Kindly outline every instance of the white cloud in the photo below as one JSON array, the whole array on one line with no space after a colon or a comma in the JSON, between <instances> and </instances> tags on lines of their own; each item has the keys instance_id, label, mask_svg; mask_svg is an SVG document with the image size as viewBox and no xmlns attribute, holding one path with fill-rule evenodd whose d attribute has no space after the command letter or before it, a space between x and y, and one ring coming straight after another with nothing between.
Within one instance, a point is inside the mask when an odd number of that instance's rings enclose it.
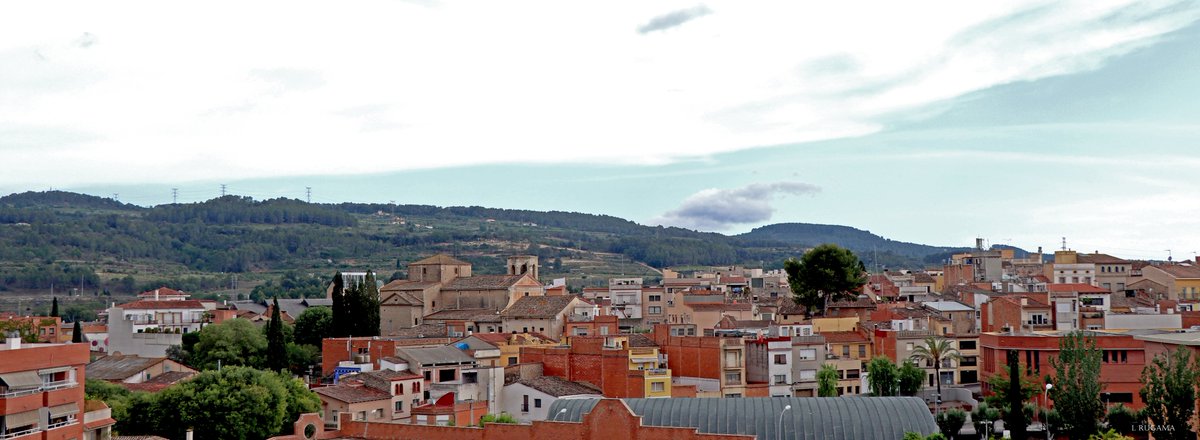
<instances>
[{"instance_id":1,"label":"white cloud","mask_svg":"<svg viewBox=\"0 0 1200 440\"><path fill-rule=\"evenodd\" d=\"M72 15L59 15L60 5L12 3L0 7L0 115L7 131L23 133L18 141L0 138L0 161L23 164L3 172L0 186L138 182L150 179L190 180L371 172L498 162L572 162L659 163L757 146L859 135L878 130L878 115L917 107L999 84L1083 71L1196 20L1198 5L1182 2L1086 1L1068 5L1037 1L996 3L754 2L595 3L589 7L559 2L476 2L445 4L377 1L338 5L286 2L171 4L152 2L116 5L79 2ZM678 14L664 32L637 32L671 10ZM47 151L31 157L29 145L43 146Z\"/></svg>"},{"instance_id":2,"label":"white cloud","mask_svg":"<svg viewBox=\"0 0 1200 440\"><path fill-rule=\"evenodd\" d=\"M795 182L776 182L774 183L756 183L733 189L705 189L686 198L678 208L665 213L659 218L651 220L651 224L657 224L709 231L723 231L734 225L767 222L775 211L771 204L772 200L779 196L813 194L819 192L820 188L810 184Z\"/></svg>"}]
</instances>

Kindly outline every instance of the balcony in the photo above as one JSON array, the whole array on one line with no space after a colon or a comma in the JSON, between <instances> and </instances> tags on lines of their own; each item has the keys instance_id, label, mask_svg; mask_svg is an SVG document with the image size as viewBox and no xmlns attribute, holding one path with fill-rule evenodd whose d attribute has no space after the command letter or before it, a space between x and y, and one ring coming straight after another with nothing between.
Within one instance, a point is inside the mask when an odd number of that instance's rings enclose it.
<instances>
[{"instance_id":1,"label":"balcony","mask_svg":"<svg viewBox=\"0 0 1200 440\"><path fill-rule=\"evenodd\" d=\"M659 369L648 369L644 370L644 377L648 378L671 377L671 369Z\"/></svg>"},{"instance_id":2,"label":"balcony","mask_svg":"<svg viewBox=\"0 0 1200 440\"><path fill-rule=\"evenodd\" d=\"M29 429L14 432L6 434L0 434L0 440L13 440L40 439L41 437L40 432L42 431L37 426Z\"/></svg>"},{"instance_id":3,"label":"balcony","mask_svg":"<svg viewBox=\"0 0 1200 440\"><path fill-rule=\"evenodd\" d=\"M1031 327L1038 328L1050 328L1054 325L1050 322L1045 320L1028 320L1023 322L1023 324Z\"/></svg>"}]
</instances>

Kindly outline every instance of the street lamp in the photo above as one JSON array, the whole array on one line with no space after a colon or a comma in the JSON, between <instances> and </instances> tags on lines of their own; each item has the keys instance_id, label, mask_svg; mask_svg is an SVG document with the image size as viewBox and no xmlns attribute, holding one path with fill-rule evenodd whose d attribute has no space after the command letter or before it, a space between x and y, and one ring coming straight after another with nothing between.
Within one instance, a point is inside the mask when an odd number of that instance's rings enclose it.
<instances>
[{"instance_id":1,"label":"street lamp","mask_svg":"<svg viewBox=\"0 0 1200 440\"><path fill-rule=\"evenodd\" d=\"M1051 440L1051 435L1050 430L1048 425L1049 411L1048 403L1049 399L1048 395L1053 386L1051 383L1045 383L1045 389L1044 402L1047 409L1047 420L1043 420L1043 428L1045 429L1047 436L1047 440Z\"/></svg>"},{"instance_id":2,"label":"street lamp","mask_svg":"<svg viewBox=\"0 0 1200 440\"><path fill-rule=\"evenodd\" d=\"M789 404L790 405L786 405L780 413L779 418L777 424L777 439L782 439L782 425L781 427L783 415L793 407Z\"/></svg>"},{"instance_id":3,"label":"street lamp","mask_svg":"<svg viewBox=\"0 0 1200 440\"><path fill-rule=\"evenodd\" d=\"M552 421L557 421L557 418L561 415L566 413L567 412L567 408L563 408L559 410L551 420Z\"/></svg>"}]
</instances>

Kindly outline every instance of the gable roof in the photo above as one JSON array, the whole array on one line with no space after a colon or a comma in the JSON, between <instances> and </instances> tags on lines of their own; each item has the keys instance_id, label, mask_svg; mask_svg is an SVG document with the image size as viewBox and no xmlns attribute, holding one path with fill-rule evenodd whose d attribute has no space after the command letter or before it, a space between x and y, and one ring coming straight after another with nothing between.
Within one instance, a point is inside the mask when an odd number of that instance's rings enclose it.
<instances>
[{"instance_id":1,"label":"gable roof","mask_svg":"<svg viewBox=\"0 0 1200 440\"><path fill-rule=\"evenodd\" d=\"M164 297L178 297L182 296L185 297L190 295L184 292L163 286L155 289L139 293L138 296L144 298L154 298L156 295L161 298Z\"/></svg>"},{"instance_id":2,"label":"gable roof","mask_svg":"<svg viewBox=\"0 0 1200 440\"><path fill-rule=\"evenodd\" d=\"M835 439L901 438L908 432L917 432L926 436L939 430L925 402L918 397L777 397L773 398L700 399L622 399L632 412L641 417L642 426L692 427L705 434L731 434L750 435L762 439L786 438ZM549 414L557 414L561 409L567 411L556 420L578 422L597 405L600 399L583 398L579 399L558 399L549 408ZM785 405L791 405L791 410L785 410ZM782 424L782 432L777 428Z\"/></svg>"},{"instance_id":3,"label":"gable roof","mask_svg":"<svg viewBox=\"0 0 1200 440\"><path fill-rule=\"evenodd\" d=\"M336 385L316 388L312 390L318 394L336 400L347 403L354 403L384 400L390 400L392 395L373 388L358 384L340 384Z\"/></svg>"},{"instance_id":4,"label":"gable roof","mask_svg":"<svg viewBox=\"0 0 1200 440\"><path fill-rule=\"evenodd\" d=\"M457 259L445 254L437 254L408 264L410 265L469 265L471 264Z\"/></svg>"},{"instance_id":5,"label":"gable roof","mask_svg":"<svg viewBox=\"0 0 1200 440\"><path fill-rule=\"evenodd\" d=\"M1099 253L1086 254L1084 253L1077 253L1077 261L1080 263L1103 264L1129 264L1129 261L1111 255Z\"/></svg>"},{"instance_id":6,"label":"gable roof","mask_svg":"<svg viewBox=\"0 0 1200 440\"><path fill-rule=\"evenodd\" d=\"M527 318L538 319L551 318L564 311L572 301L578 298L572 295L566 296L532 296L522 297L513 304L501 312L501 316L507 318Z\"/></svg>"},{"instance_id":7,"label":"gable roof","mask_svg":"<svg viewBox=\"0 0 1200 440\"><path fill-rule=\"evenodd\" d=\"M134 355L109 355L92 362L85 366L86 378L115 381L124 380L138 374L144 370L164 361L163 357L151 358L141 357Z\"/></svg>"},{"instance_id":8,"label":"gable roof","mask_svg":"<svg viewBox=\"0 0 1200 440\"><path fill-rule=\"evenodd\" d=\"M380 292L401 291L413 291L422 290L442 284L436 281L424 281L402 280L394 280L380 288Z\"/></svg>"},{"instance_id":9,"label":"gable roof","mask_svg":"<svg viewBox=\"0 0 1200 440\"><path fill-rule=\"evenodd\" d=\"M839 343L862 342L869 342L869 338L865 335L857 331L832 331L830 332L820 332L819 334L825 337L827 343Z\"/></svg>"},{"instance_id":10,"label":"gable roof","mask_svg":"<svg viewBox=\"0 0 1200 440\"><path fill-rule=\"evenodd\" d=\"M413 327L394 330L387 335L383 336L388 336L394 339L411 339L434 338L443 338L448 336L447 327L443 324L435 324L423 323Z\"/></svg>"},{"instance_id":11,"label":"gable roof","mask_svg":"<svg viewBox=\"0 0 1200 440\"><path fill-rule=\"evenodd\" d=\"M441 288L443 290L496 290L509 289L527 275L525 273L520 275L475 275L468 277L460 277L454 279Z\"/></svg>"},{"instance_id":12,"label":"gable roof","mask_svg":"<svg viewBox=\"0 0 1200 440\"><path fill-rule=\"evenodd\" d=\"M1148 266L1162 271L1175 278L1200 278L1200 266L1177 264L1155 264Z\"/></svg>"},{"instance_id":13,"label":"gable roof","mask_svg":"<svg viewBox=\"0 0 1200 440\"><path fill-rule=\"evenodd\" d=\"M569 381L556 376L539 376L530 378L521 379L516 382L555 397L571 396L576 395L602 395L602 391L598 389L576 382Z\"/></svg>"},{"instance_id":14,"label":"gable roof","mask_svg":"<svg viewBox=\"0 0 1200 440\"><path fill-rule=\"evenodd\" d=\"M189 371L173 371L166 372L140 383L120 383L121 386L132 391L137 391L156 392L196 375L197 373Z\"/></svg>"},{"instance_id":15,"label":"gable roof","mask_svg":"<svg viewBox=\"0 0 1200 440\"><path fill-rule=\"evenodd\" d=\"M397 292L387 295L380 305L397 306L423 306L423 299L415 293L410 291L397 291Z\"/></svg>"}]
</instances>

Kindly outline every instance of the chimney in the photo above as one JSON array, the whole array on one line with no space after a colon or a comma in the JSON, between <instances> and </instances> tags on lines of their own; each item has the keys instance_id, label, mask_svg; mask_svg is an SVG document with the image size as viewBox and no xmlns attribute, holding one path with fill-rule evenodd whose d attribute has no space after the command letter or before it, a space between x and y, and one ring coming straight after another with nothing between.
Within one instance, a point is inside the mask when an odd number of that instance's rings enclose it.
<instances>
[{"instance_id":1,"label":"chimney","mask_svg":"<svg viewBox=\"0 0 1200 440\"><path fill-rule=\"evenodd\" d=\"M984 239L982 238L976 238L976 249L981 251L985 249L983 249L984 243Z\"/></svg>"},{"instance_id":2,"label":"chimney","mask_svg":"<svg viewBox=\"0 0 1200 440\"><path fill-rule=\"evenodd\" d=\"M155 301L158 301L159 299L159 289L155 289L154 293L154 297Z\"/></svg>"},{"instance_id":3,"label":"chimney","mask_svg":"<svg viewBox=\"0 0 1200 440\"><path fill-rule=\"evenodd\" d=\"M15 331L7 332L6 342L7 348L11 350L16 350L21 348L21 340L19 332Z\"/></svg>"}]
</instances>

